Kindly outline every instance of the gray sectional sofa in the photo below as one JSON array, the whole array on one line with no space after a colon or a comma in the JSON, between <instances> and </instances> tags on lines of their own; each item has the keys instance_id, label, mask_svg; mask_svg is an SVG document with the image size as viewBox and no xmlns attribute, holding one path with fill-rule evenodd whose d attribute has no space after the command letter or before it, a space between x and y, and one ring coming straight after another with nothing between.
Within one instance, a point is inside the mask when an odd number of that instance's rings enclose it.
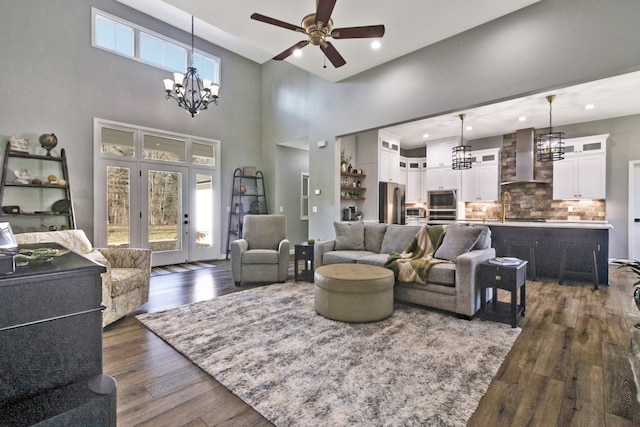
<instances>
[{"instance_id":1,"label":"gray sectional sofa","mask_svg":"<svg viewBox=\"0 0 640 427\"><path fill-rule=\"evenodd\" d=\"M430 268L425 284L395 281L394 295L397 300L435 308L451 312L467 318L472 317L480 307L480 287L477 281L479 264L487 260L495 257L495 249L491 247L491 232L488 227L481 225L472 225L452 224L446 230L442 244L433 255L444 257L452 262L436 264ZM315 268L328 264L343 263L363 263L384 266L391 252L401 253L408 247L422 226L391 225L372 223L353 222L355 223L335 223L336 239L328 241L317 241L314 246L314 260ZM473 241L465 236L469 230L460 227L480 227L479 235L476 229L477 240Z\"/></svg>"}]
</instances>

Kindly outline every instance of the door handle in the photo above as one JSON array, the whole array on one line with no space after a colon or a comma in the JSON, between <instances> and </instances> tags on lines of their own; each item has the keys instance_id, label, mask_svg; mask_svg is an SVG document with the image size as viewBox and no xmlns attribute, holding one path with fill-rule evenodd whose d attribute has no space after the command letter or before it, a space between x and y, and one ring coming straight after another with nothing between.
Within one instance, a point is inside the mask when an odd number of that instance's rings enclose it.
<instances>
[{"instance_id":1,"label":"door handle","mask_svg":"<svg viewBox=\"0 0 640 427\"><path fill-rule=\"evenodd\" d=\"M185 225L189 224L189 222L190 221L186 220L184 221L183 222L184 226Z\"/></svg>"},{"instance_id":2,"label":"door handle","mask_svg":"<svg viewBox=\"0 0 640 427\"><path fill-rule=\"evenodd\" d=\"M640 218L634 218L634 222L638 223L639 221L640 223Z\"/></svg>"}]
</instances>

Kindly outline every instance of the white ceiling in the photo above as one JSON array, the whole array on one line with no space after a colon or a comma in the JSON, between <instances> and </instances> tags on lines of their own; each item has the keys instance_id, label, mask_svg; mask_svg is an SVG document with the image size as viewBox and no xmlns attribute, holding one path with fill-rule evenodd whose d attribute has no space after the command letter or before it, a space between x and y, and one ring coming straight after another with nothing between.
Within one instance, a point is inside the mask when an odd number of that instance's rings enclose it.
<instances>
[{"instance_id":1,"label":"white ceiling","mask_svg":"<svg viewBox=\"0 0 640 427\"><path fill-rule=\"evenodd\" d=\"M540 0L404 0L397 2L386 0L338 0L332 15L335 28L343 27L384 24L386 29L381 49L375 51L370 48L371 39L336 40L331 41L348 63L337 69L328 62L324 69L324 56L316 46L306 46L300 58L291 56L286 61L331 82L339 81L532 4ZM531 127L538 128L549 127L549 106L544 97L552 92L558 96L553 103L553 125L557 126L640 113L640 72L625 75L461 111L455 111L439 116L386 128L402 138L401 147L406 148L421 147L426 142L449 137L460 136L460 113L466 113L465 127L472 126L473 130L465 130L465 139L475 139L512 133L518 129ZM191 32L191 15L196 16L195 31L197 36L261 64L307 36L250 19L250 15L255 12L299 26L303 15L315 12L315 2L311 0L245 0L233 2L218 0L118 0L118 1L185 31ZM586 104L594 104L594 109L584 110ZM527 121L517 121L520 116L525 116ZM425 133L430 134L428 139L422 138Z\"/></svg>"},{"instance_id":2,"label":"white ceiling","mask_svg":"<svg viewBox=\"0 0 640 427\"><path fill-rule=\"evenodd\" d=\"M508 134L524 128L547 128L549 124L549 104L545 97L553 93L557 96L553 103L552 123L554 127L564 125L636 114L640 114L640 72L631 73L497 103L459 111L385 128L387 130L401 137L401 147L407 149L421 147L430 141L451 137L460 137L461 128L460 113L466 113L464 139L468 140ZM584 109L587 104L593 105L593 109ZM526 121L519 121L519 117L526 117ZM424 138L423 134L428 134L429 138Z\"/></svg>"},{"instance_id":3,"label":"white ceiling","mask_svg":"<svg viewBox=\"0 0 640 427\"><path fill-rule=\"evenodd\" d=\"M381 40L382 46L379 50L372 50L370 46L372 39L330 40L348 63L336 70L328 60L326 69L323 54L318 47L310 45L302 49L302 57L289 57L286 61L331 82L336 82L510 13L540 0L403 0L398 2L387 0L338 0L332 14L334 28L384 24L386 32ZM245 0L239 1L213 0L117 0L122 3L186 31L191 32L191 14L196 18L195 35L261 64L297 43L307 39L305 35L250 19L250 15L255 12L295 25L300 25L304 15L315 13L316 5L315 0Z\"/></svg>"}]
</instances>

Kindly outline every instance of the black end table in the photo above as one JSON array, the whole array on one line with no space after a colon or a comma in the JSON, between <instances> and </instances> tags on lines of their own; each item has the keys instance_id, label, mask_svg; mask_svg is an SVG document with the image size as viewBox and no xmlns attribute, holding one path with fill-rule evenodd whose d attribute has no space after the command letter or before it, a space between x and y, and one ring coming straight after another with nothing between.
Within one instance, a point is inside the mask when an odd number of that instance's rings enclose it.
<instances>
[{"instance_id":1,"label":"black end table","mask_svg":"<svg viewBox=\"0 0 640 427\"><path fill-rule=\"evenodd\" d=\"M522 260L517 264L498 264L490 260L479 264L481 301L481 318L484 320L492 320L505 323L509 323L512 327L516 327L517 315L524 316L526 307L526 271L527 261ZM498 301L498 289L506 290L511 293L511 303L506 303ZM492 304L487 304L486 296L488 287L493 289ZM518 306L517 299L518 289L520 289L520 303Z\"/></svg>"},{"instance_id":2,"label":"black end table","mask_svg":"<svg viewBox=\"0 0 640 427\"><path fill-rule=\"evenodd\" d=\"M302 243L295 245L294 272L294 280L298 281L299 275L302 280L312 283L314 282L314 245L307 242ZM299 261L304 261L304 268L299 274Z\"/></svg>"}]
</instances>

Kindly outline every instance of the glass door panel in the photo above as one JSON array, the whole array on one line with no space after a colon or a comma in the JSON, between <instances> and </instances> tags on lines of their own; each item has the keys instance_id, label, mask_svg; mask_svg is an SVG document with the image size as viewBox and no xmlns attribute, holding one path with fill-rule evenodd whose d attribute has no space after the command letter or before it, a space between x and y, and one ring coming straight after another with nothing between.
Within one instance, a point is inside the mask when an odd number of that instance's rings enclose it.
<instances>
[{"instance_id":1,"label":"glass door panel","mask_svg":"<svg viewBox=\"0 0 640 427\"><path fill-rule=\"evenodd\" d=\"M190 194L192 194L191 212L192 220L191 261L206 260L216 259L216 242L219 241L219 237L214 226L214 221L219 221L218 216L214 213L219 211L214 209L215 193L216 189L213 183L213 176L211 170L198 170L192 169L192 181Z\"/></svg>"},{"instance_id":2,"label":"glass door panel","mask_svg":"<svg viewBox=\"0 0 640 427\"><path fill-rule=\"evenodd\" d=\"M146 235L148 240L148 247L153 250L152 265L162 265L187 262L189 258L188 253L189 249L185 239L188 235L189 214L188 207L188 169L184 167L145 164L142 168L143 182L143 192L147 200L146 212L143 211L142 218L148 218L143 223L143 236Z\"/></svg>"},{"instance_id":3,"label":"glass door panel","mask_svg":"<svg viewBox=\"0 0 640 427\"><path fill-rule=\"evenodd\" d=\"M130 205L131 184L130 173L130 168L126 167L112 166L107 166L107 247L112 248L129 248L131 241L130 218L131 214Z\"/></svg>"}]
</instances>

